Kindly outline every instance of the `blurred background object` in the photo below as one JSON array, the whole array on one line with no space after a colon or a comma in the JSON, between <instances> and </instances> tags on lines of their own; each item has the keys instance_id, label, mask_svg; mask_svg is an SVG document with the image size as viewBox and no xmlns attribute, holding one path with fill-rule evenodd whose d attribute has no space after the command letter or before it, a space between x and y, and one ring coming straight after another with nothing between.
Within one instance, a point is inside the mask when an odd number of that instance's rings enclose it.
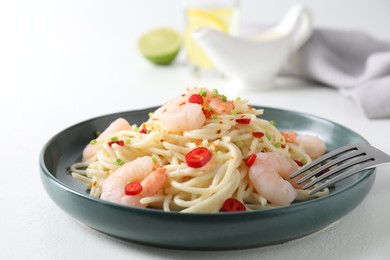
<instances>
[{"instance_id":1,"label":"blurred background object","mask_svg":"<svg viewBox=\"0 0 390 260\"><path fill-rule=\"evenodd\" d=\"M138 47L141 52L145 57L147 59L153 63L160 65L168 65L174 61L176 57L180 50L182 43L182 38L180 33L175 30L168 28L160 27L149 31L142 35L138 42Z\"/></svg>"},{"instance_id":2,"label":"blurred background object","mask_svg":"<svg viewBox=\"0 0 390 260\"><path fill-rule=\"evenodd\" d=\"M203 74L214 69L215 65L213 61L208 56L203 49L193 37L192 33L202 27L207 27L232 35L237 35L239 26L239 0L186 0L184 8L185 16L184 43L185 51L187 60L196 72Z\"/></svg>"},{"instance_id":3,"label":"blurred background object","mask_svg":"<svg viewBox=\"0 0 390 260\"><path fill-rule=\"evenodd\" d=\"M334 29L359 30L369 33L378 38L390 40L390 32L387 25L390 24L390 1L384 0L374 0L370 1L366 0L361 1L347 0L340 1L336 0L329 0L325 1L317 0L302 0L298 2L308 6L315 15L314 22L316 27L325 27ZM270 1L260 0L243 0L242 5L243 21L244 27L241 29L249 29L250 25L261 23L272 23L278 20L288 8L297 2L293 0L274 0L271 5Z\"/></svg>"},{"instance_id":4,"label":"blurred background object","mask_svg":"<svg viewBox=\"0 0 390 260\"><path fill-rule=\"evenodd\" d=\"M249 37L247 36L231 36L213 28L202 28L195 31L192 35L219 70L234 81L235 88L246 89L259 90L272 88L275 84L274 80L291 55L294 55L298 49L302 47L310 38L313 30L312 21L312 16L309 8L303 5L297 4L292 6L280 21L276 25L268 27L264 32L260 30Z\"/></svg>"}]
</instances>

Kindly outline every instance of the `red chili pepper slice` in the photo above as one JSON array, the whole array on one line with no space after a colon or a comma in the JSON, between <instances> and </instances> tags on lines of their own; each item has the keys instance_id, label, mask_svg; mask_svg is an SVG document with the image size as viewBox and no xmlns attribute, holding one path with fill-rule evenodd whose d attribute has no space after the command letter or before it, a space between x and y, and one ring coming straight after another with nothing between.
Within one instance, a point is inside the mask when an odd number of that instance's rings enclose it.
<instances>
[{"instance_id":1,"label":"red chili pepper slice","mask_svg":"<svg viewBox=\"0 0 390 260\"><path fill-rule=\"evenodd\" d=\"M147 129L146 128L142 128L139 132L143 134L146 134L147 133Z\"/></svg>"},{"instance_id":2,"label":"red chili pepper slice","mask_svg":"<svg viewBox=\"0 0 390 260\"><path fill-rule=\"evenodd\" d=\"M264 133L262 132L254 132L252 133L253 137L258 138L260 138L264 136Z\"/></svg>"},{"instance_id":3,"label":"red chili pepper slice","mask_svg":"<svg viewBox=\"0 0 390 260\"><path fill-rule=\"evenodd\" d=\"M330 169L326 169L322 171L318 174L321 175L322 175L328 172Z\"/></svg>"},{"instance_id":4,"label":"red chili pepper slice","mask_svg":"<svg viewBox=\"0 0 390 260\"><path fill-rule=\"evenodd\" d=\"M221 211L226 212L231 212L246 211L246 209L245 205L236 199L234 198L229 198L227 199L226 199L221 210Z\"/></svg>"},{"instance_id":5,"label":"red chili pepper slice","mask_svg":"<svg viewBox=\"0 0 390 260\"><path fill-rule=\"evenodd\" d=\"M194 95L191 95L189 99L189 103L194 103L198 104L203 105L203 97L201 95L197 94L192 94Z\"/></svg>"},{"instance_id":6,"label":"red chili pepper slice","mask_svg":"<svg viewBox=\"0 0 390 260\"><path fill-rule=\"evenodd\" d=\"M255 154L251 154L248 159L244 160L248 168L250 168L254 163L257 157L257 155Z\"/></svg>"},{"instance_id":7,"label":"red chili pepper slice","mask_svg":"<svg viewBox=\"0 0 390 260\"><path fill-rule=\"evenodd\" d=\"M137 195L142 192L143 188L141 184L138 182L131 182L125 186L125 194L131 196L133 195Z\"/></svg>"},{"instance_id":8,"label":"red chili pepper slice","mask_svg":"<svg viewBox=\"0 0 390 260\"><path fill-rule=\"evenodd\" d=\"M120 146L124 146L124 141L122 140L117 140L119 141L114 141L108 142L109 147L112 147L113 144L116 144Z\"/></svg>"},{"instance_id":9,"label":"red chili pepper slice","mask_svg":"<svg viewBox=\"0 0 390 260\"><path fill-rule=\"evenodd\" d=\"M239 118L241 119L236 119L236 122L242 124L250 124L251 120L250 118Z\"/></svg>"},{"instance_id":10,"label":"red chili pepper slice","mask_svg":"<svg viewBox=\"0 0 390 260\"><path fill-rule=\"evenodd\" d=\"M300 167L302 167L304 164L301 162L297 160L294 160L295 163Z\"/></svg>"},{"instance_id":11,"label":"red chili pepper slice","mask_svg":"<svg viewBox=\"0 0 390 260\"><path fill-rule=\"evenodd\" d=\"M198 147L186 154L185 159L188 166L192 168L200 168L207 164L210 161L212 156L211 153L207 148L203 147Z\"/></svg>"}]
</instances>

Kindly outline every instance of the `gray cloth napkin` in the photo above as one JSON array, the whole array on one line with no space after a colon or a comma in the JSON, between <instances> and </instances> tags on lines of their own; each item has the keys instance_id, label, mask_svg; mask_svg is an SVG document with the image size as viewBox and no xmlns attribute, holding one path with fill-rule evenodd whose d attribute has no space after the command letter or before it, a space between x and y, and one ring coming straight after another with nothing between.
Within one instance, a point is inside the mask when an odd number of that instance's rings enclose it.
<instances>
[{"instance_id":1,"label":"gray cloth napkin","mask_svg":"<svg viewBox=\"0 0 390 260\"><path fill-rule=\"evenodd\" d=\"M364 111L368 118L390 118L390 43L375 39L364 33L355 31L345 31L325 29L315 29L312 36L307 43L298 50L289 60L283 69L281 74L284 74L302 77L339 89L343 92L351 96L360 103Z\"/></svg>"}]
</instances>

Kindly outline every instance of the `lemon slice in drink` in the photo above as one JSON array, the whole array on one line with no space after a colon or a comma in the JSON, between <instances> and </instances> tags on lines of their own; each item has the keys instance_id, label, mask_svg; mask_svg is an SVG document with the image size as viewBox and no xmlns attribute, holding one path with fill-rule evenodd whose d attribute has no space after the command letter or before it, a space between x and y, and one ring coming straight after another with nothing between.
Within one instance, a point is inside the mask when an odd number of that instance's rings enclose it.
<instances>
[{"instance_id":1,"label":"lemon slice in drink","mask_svg":"<svg viewBox=\"0 0 390 260\"><path fill-rule=\"evenodd\" d=\"M212 9L208 10L198 9L187 9L187 25L184 37L185 47L186 53L190 61L196 66L203 68L213 68L213 64L199 44L192 38L192 32L197 29L201 27L207 27L216 29L224 32L228 32L232 9L226 8L221 8L219 9Z\"/></svg>"},{"instance_id":2,"label":"lemon slice in drink","mask_svg":"<svg viewBox=\"0 0 390 260\"><path fill-rule=\"evenodd\" d=\"M176 31L172 29L168 28L157 28L146 33L142 35L138 42L138 47L141 52L145 58L156 64L166 65L172 63L178 54L181 47L181 38L180 34Z\"/></svg>"},{"instance_id":3,"label":"lemon slice in drink","mask_svg":"<svg viewBox=\"0 0 390 260\"><path fill-rule=\"evenodd\" d=\"M187 13L189 22L188 20L189 25L194 27L197 28L205 26L208 27L215 28L226 32L228 26L225 20L226 19L221 19L224 12L223 10L219 9L202 10L200 9L189 9L187 10L188 14Z\"/></svg>"}]
</instances>

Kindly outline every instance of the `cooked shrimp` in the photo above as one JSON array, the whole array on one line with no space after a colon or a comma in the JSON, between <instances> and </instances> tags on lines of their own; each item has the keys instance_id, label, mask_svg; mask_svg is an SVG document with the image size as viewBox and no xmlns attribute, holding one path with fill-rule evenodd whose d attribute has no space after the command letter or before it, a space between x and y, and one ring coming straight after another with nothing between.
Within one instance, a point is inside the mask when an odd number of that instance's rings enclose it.
<instances>
[{"instance_id":1,"label":"cooked shrimp","mask_svg":"<svg viewBox=\"0 0 390 260\"><path fill-rule=\"evenodd\" d=\"M139 199L146 197L155 195L164 185L167 178L164 168L159 168L153 172L153 163L152 158L148 156L144 156L125 164L110 175L103 183L102 188L101 199L129 206L138 207L142 208L148 206L145 204L141 204ZM125 195L125 186L132 182L140 182L142 187L141 193L134 195Z\"/></svg>"},{"instance_id":2,"label":"cooked shrimp","mask_svg":"<svg viewBox=\"0 0 390 260\"><path fill-rule=\"evenodd\" d=\"M258 153L254 163L249 170L249 177L257 192L271 203L277 205L288 205L295 200L297 193L293 183L286 181L291 179L288 177L297 170L297 166L286 158L277 153L271 152L269 153Z\"/></svg>"},{"instance_id":3,"label":"cooked shrimp","mask_svg":"<svg viewBox=\"0 0 390 260\"><path fill-rule=\"evenodd\" d=\"M286 141L286 142L291 143L295 143L298 135L297 134L296 132L292 131L282 131L281 133L284 137Z\"/></svg>"},{"instance_id":4,"label":"cooked shrimp","mask_svg":"<svg viewBox=\"0 0 390 260\"><path fill-rule=\"evenodd\" d=\"M166 103L161 107L155 111L151 120L158 120L163 127L173 132L179 132L188 131L202 127L206 121L206 118L214 114L226 114L231 112L234 108L234 104L229 101L222 101L221 96L219 95L214 95L210 90L195 88L190 90L176 98ZM199 95L199 100L199 102L190 102L190 98L192 95ZM198 94L202 91L203 95Z\"/></svg>"},{"instance_id":5,"label":"cooked shrimp","mask_svg":"<svg viewBox=\"0 0 390 260\"><path fill-rule=\"evenodd\" d=\"M326 146L324 141L321 139L319 137L305 134L303 135L297 135L297 133L293 131L285 131L280 133L285 137L286 141L287 142L291 143L295 143L302 146L303 150L308 154L311 159L316 159L324 154L326 150Z\"/></svg>"},{"instance_id":6,"label":"cooked shrimp","mask_svg":"<svg viewBox=\"0 0 390 260\"><path fill-rule=\"evenodd\" d=\"M131 127L127 120L126 120L122 118L119 118L114 121L98 136L96 140L98 141L103 139L110 135L122 130L129 130L132 128ZM88 144L83 151L83 156L82 160L84 161L88 161L88 162L92 161L95 156L97 151L97 147L95 145L89 144Z\"/></svg>"},{"instance_id":7,"label":"cooked shrimp","mask_svg":"<svg viewBox=\"0 0 390 260\"><path fill-rule=\"evenodd\" d=\"M302 135L297 137L297 141L303 148L306 153L314 160L318 158L323 155L326 151L326 146L324 141L318 137L317 136L307 135Z\"/></svg>"},{"instance_id":8,"label":"cooked shrimp","mask_svg":"<svg viewBox=\"0 0 390 260\"><path fill-rule=\"evenodd\" d=\"M218 114L218 115L223 114L229 114L234 108L234 104L230 101L227 100L223 102L220 96L216 97L213 97L211 92L209 91L208 90L206 98L204 100L204 104L205 108L207 108L211 110L211 113Z\"/></svg>"},{"instance_id":9,"label":"cooked shrimp","mask_svg":"<svg viewBox=\"0 0 390 260\"><path fill-rule=\"evenodd\" d=\"M165 105L160 108L154 113L153 118L159 115L159 120L162 126L167 129L173 132L180 132L187 131L199 128L203 126L206 120L206 118L203 112L201 105L192 103L184 103L181 105L177 105L173 104Z\"/></svg>"}]
</instances>

